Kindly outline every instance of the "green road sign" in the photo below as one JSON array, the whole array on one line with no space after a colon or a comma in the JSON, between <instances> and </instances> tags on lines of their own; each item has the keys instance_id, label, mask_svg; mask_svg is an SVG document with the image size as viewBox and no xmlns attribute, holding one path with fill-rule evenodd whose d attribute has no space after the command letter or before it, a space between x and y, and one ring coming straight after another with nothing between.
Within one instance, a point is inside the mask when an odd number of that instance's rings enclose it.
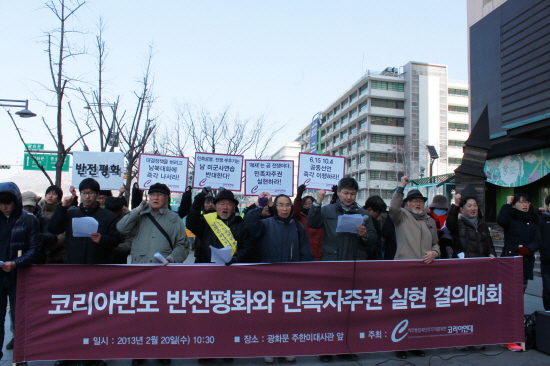
<instances>
[{"instance_id":1,"label":"green road sign","mask_svg":"<svg viewBox=\"0 0 550 366\"><path fill-rule=\"evenodd\" d=\"M37 159L41 166L42 166L48 171L55 171L55 165L57 161L57 154L48 154L34 153L33 156ZM35 162L28 153L24 154L23 170L40 170L40 169ZM65 159L62 169L62 171L69 172L69 164L70 158L68 155Z\"/></svg>"},{"instance_id":2,"label":"green road sign","mask_svg":"<svg viewBox=\"0 0 550 366\"><path fill-rule=\"evenodd\" d=\"M43 150L44 148L44 144L34 143L27 143L26 146L29 150Z\"/></svg>"},{"instance_id":3,"label":"green road sign","mask_svg":"<svg viewBox=\"0 0 550 366\"><path fill-rule=\"evenodd\" d=\"M0 165L0 169L9 169L12 167L9 165Z\"/></svg>"}]
</instances>

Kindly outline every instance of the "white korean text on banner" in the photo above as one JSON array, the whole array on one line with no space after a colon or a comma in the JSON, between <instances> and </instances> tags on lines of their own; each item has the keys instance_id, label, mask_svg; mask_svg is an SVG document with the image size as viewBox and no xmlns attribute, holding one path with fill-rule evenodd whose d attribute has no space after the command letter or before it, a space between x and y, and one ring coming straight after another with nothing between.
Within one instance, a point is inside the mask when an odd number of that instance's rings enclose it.
<instances>
[{"instance_id":1,"label":"white korean text on banner","mask_svg":"<svg viewBox=\"0 0 550 366\"><path fill-rule=\"evenodd\" d=\"M73 151L72 180L72 185L78 188L81 181L87 178L93 178L99 183L102 190L117 190L123 185L124 169L124 153L106 152Z\"/></svg>"},{"instance_id":2,"label":"white korean text on banner","mask_svg":"<svg viewBox=\"0 0 550 366\"><path fill-rule=\"evenodd\" d=\"M303 153L299 153L298 185L304 184L309 189L319 189L330 190L332 186L337 185L339 180L343 178L345 173L345 157Z\"/></svg>"},{"instance_id":3,"label":"white korean text on banner","mask_svg":"<svg viewBox=\"0 0 550 366\"><path fill-rule=\"evenodd\" d=\"M294 196L293 187L294 162L285 160L245 160L245 195L257 195L262 192L267 192L274 195L284 194L290 196Z\"/></svg>"},{"instance_id":4,"label":"white korean text on banner","mask_svg":"<svg viewBox=\"0 0 550 366\"><path fill-rule=\"evenodd\" d=\"M195 166L193 184L193 188L202 188L208 186L215 188L223 187L228 190L237 191L241 191L243 160L243 155L233 155L206 153L195 152Z\"/></svg>"},{"instance_id":5,"label":"white korean text on banner","mask_svg":"<svg viewBox=\"0 0 550 366\"><path fill-rule=\"evenodd\" d=\"M167 185L171 192L184 192L187 186L188 166L189 158L183 157L144 154L140 154L139 158L138 179L139 188L146 191L152 184L161 183Z\"/></svg>"}]
</instances>

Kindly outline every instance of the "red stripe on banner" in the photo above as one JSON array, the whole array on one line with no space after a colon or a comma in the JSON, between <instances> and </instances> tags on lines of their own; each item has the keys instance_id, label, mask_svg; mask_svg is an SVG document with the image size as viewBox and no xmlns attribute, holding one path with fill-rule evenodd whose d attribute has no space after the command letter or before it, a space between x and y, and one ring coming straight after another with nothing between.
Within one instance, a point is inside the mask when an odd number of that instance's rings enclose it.
<instances>
[{"instance_id":1,"label":"red stripe on banner","mask_svg":"<svg viewBox=\"0 0 550 366\"><path fill-rule=\"evenodd\" d=\"M18 281L14 362L68 359L192 358L251 357L357 353L502 343L523 342L522 257L438 260L428 266L421 261L314 262L224 266L212 265L169 265L165 267L153 265L38 265L18 272Z\"/></svg>"}]
</instances>

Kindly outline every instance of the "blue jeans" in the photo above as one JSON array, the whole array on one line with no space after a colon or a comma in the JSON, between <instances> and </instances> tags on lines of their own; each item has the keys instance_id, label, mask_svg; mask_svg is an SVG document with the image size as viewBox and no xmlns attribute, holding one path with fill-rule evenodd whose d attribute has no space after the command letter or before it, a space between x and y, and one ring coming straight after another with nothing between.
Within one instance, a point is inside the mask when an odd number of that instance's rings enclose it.
<instances>
[{"instance_id":1,"label":"blue jeans","mask_svg":"<svg viewBox=\"0 0 550 366\"><path fill-rule=\"evenodd\" d=\"M10 310L10 318L12 323L14 324L15 318L16 284L16 280L15 273L1 273L0 277L0 344L3 349L4 343L4 325L6 314L8 302L9 300ZM3 352L0 348L0 358L4 357L3 356Z\"/></svg>"}]
</instances>

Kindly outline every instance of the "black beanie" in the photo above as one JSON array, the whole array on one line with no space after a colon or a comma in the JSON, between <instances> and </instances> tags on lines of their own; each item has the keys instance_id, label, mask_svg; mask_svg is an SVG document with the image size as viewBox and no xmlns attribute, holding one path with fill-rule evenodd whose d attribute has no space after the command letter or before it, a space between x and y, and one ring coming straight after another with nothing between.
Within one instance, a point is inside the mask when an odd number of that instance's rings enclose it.
<instances>
[{"instance_id":1,"label":"black beanie","mask_svg":"<svg viewBox=\"0 0 550 366\"><path fill-rule=\"evenodd\" d=\"M55 185L54 185L47 187L45 194L46 195L50 192L54 190L57 195L59 200L61 201L63 197L63 192L61 188Z\"/></svg>"}]
</instances>

